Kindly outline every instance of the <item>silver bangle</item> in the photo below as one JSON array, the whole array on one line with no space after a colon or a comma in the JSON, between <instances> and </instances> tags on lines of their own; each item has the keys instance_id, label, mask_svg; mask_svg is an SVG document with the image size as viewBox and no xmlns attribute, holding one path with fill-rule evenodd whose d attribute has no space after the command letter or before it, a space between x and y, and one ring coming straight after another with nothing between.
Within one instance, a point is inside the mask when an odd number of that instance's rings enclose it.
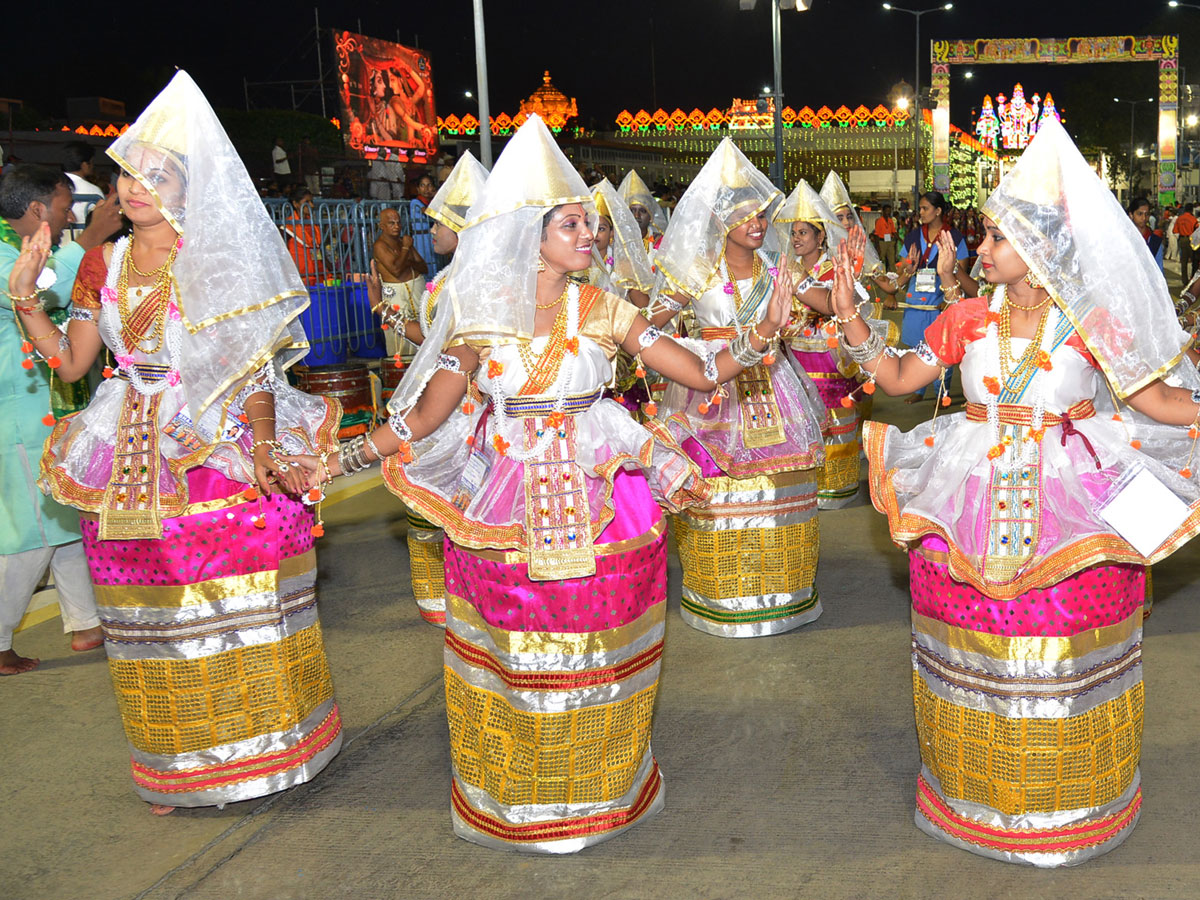
<instances>
[{"instance_id":1,"label":"silver bangle","mask_svg":"<svg viewBox=\"0 0 1200 900\"><path fill-rule=\"evenodd\" d=\"M871 332L870 337L861 344L854 346L847 344L843 335L839 340L842 346L853 361L860 364L868 362L882 355L885 350L884 342L877 333Z\"/></svg>"},{"instance_id":2,"label":"silver bangle","mask_svg":"<svg viewBox=\"0 0 1200 900\"><path fill-rule=\"evenodd\" d=\"M754 349L750 341L750 335L748 331L739 335L730 342L729 349L735 361L744 368L750 368L760 363L765 354Z\"/></svg>"},{"instance_id":3,"label":"silver bangle","mask_svg":"<svg viewBox=\"0 0 1200 900\"><path fill-rule=\"evenodd\" d=\"M370 449L375 456L376 461L382 461L384 458L384 454L382 454L373 440L369 431L364 436L366 446Z\"/></svg>"}]
</instances>

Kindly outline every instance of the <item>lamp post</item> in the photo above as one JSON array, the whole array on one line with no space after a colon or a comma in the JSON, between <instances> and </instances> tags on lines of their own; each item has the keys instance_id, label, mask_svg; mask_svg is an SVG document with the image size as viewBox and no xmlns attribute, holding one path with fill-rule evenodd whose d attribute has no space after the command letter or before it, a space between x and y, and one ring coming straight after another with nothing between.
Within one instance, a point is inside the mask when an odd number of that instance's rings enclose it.
<instances>
[{"instance_id":1,"label":"lamp post","mask_svg":"<svg viewBox=\"0 0 1200 900\"><path fill-rule=\"evenodd\" d=\"M915 175L914 198L914 209L918 203L922 185L920 151L920 128L922 121L920 97L920 69L921 65L920 22L921 17L928 13L953 9L953 3L949 2L935 8L923 10L914 10L897 7L889 2L883 2L882 7L886 11L907 13L914 16L916 37L915 42L915 69L914 92L915 108L913 117L914 125L914 167Z\"/></svg>"},{"instance_id":2,"label":"lamp post","mask_svg":"<svg viewBox=\"0 0 1200 900\"><path fill-rule=\"evenodd\" d=\"M1130 127L1130 145L1128 160L1128 170L1126 203L1131 199L1134 187L1133 183L1134 177L1133 161L1135 153L1134 141L1135 112L1137 104L1153 102L1153 98L1142 99L1122 99L1114 97L1114 103L1129 103L1131 112Z\"/></svg>"},{"instance_id":3,"label":"lamp post","mask_svg":"<svg viewBox=\"0 0 1200 900\"><path fill-rule=\"evenodd\" d=\"M784 190L783 153L783 134L781 114L782 108L781 26L780 9L794 9L799 12L809 10L812 0L769 0L771 7L771 15L774 80L774 88L770 95L774 104L773 124L775 157L772 169L772 179L779 189ZM744 10L754 10L758 0L739 0L739 9Z\"/></svg>"},{"instance_id":4,"label":"lamp post","mask_svg":"<svg viewBox=\"0 0 1200 900\"><path fill-rule=\"evenodd\" d=\"M480 160L484 167L490 170L493 162L492 157L487 68L483 8L483 0L473 0L475 50L477 74L477 87L480 128Z\"/></svg>"}]
</instances>

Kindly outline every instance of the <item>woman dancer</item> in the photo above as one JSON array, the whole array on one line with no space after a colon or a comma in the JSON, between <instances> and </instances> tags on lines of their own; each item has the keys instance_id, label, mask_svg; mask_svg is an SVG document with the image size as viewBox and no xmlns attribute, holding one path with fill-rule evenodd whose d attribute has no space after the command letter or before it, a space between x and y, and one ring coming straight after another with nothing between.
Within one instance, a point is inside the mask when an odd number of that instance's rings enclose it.
<instances>
[{"instance_id":1,"label":"woman dancer","mask_svg":"<svg viewBox=\"0 0 1200 900\"><path fill-rule=\"evenodd\" d=\"M822 426L826 413L814 386L789 355L774 353L739 375L730 392L670 385L659 413L701 468L713 496L709 504L683 512L676 520L676 535L684 574L681 612L686 622L703 631L724 637L751 637L781 633L815 620L822 611L814 583L820 537L816 508L817 471L823 460ZM712 350L750 335L772 296L780 255L763 247L774 239L768 218L783 198L728 138L718 146L678 204L656 256L659 281L651 311L657 325L691 304L699 338Z\"/></svg>"},{"instance_id":2,"label":"woman dancer","mask_svg":"<svg viewBox=\"0 0 1200 900\"><path fill-rule=\"evenodd\" d=\"M870 395L860 393L859 368L845 353L828 346L832 323L829 291L833 283L833 264L827 249L839 247L848 235L823 200L803 178L776 215L775 222L785 228L797 284L797 299L794 322L788 328L790 350L816 387L831 419L825 439L825 460L818 476L817 508L836 509L850 504L858 496L860 468L859 456L864 403Z\"/></svg>"},{"instance_id":3,"label":"woman dancer","mask_svg":"<svg viewBox=\"0 0 1200 900\"><path fill-rule=\"evenodd\" d=\"M410 560L411 585L418 610L424 621L445 628L444 531L436 525L409 509L407 538ZM481 196L488 172L469 152L465 152L429 204L425 213L434 221L431 229L434 252L444 256L453 256L458 246L458 235L466 223L468 209ZM387 308L387 298L373 299L373 307L382 310L385 321L393 328L400 331L415 345L420 346L433 325L438 300L448 271L447 266L433 279L415 305ZM368 288L374 296L375 287L373 279Z\"/></svg>"},{"instance_id":4,"label":"woman dancer","mask_svg":"<svg viewBox=\"0 0 1200 900\"><path fill-rule=\"evenodd\" d=\"M64 336L36 303L34 282L50 248L48 231L26 241L8 289L29 302L18 310L29 343L65 382L83 378L106 345L117 363L86 409L55 424L42 461L42 488L83 513L82 531L119 707L130 747L135 788L156 812L249 799L309 781L338 753L342 731L317 617L313 516L291 495L304 489L304 473L278 459L283 452L312 452L335 445L340 408L290 388L282 372L307 346L296 320L307 291L213 111L189 76L181 71L108 152L121 169L116 189L133 234L85 254L72 296L75 312Z\"/></svg>"},{"instance_id":5,"label":"woman dancer","mask_svg":"<svg viewBox=\"0 0 1200 900\"><path fill-rule=\"evenodd\" d=\"M567 277L589 266L593 241L588 190L539 118L532 115L507 145L460 235L460 254L447 277L433 328L392 400L390 422L327 459L330 473L353 472L384 456L386 482L404 501L446 529L446 603L445 678L452 767L451 805L457 834L486 846L546 853L570 853L613 836L662 807L662 778L649 746L664 628L667 546L661 503L674 511L705 497L699 472L659 423L637 424L619 405L601 398L618 345L669 376L708 392L757 361L787 316L791 286L782 276L760 320L728 349L697 357L654 329L625 301ZM472 381L488 401L465 400L466 414L454 417ZM315 475L324 471L320 462L300 460Z\"/></svg>"},{"instance_id":6,"label":"woman dancer","mask_svg":"<svg viewBox=\"0 0 1200 900\"><path fill-rule=\"evenodd\" d=\"M906 300L899 304L903 311L900 340L910 348L917 346L924 338L924 333L947 303L954 303L966 293L975 293L978 289L961 263L955 263L952 278L947 281L938 279L936 268L939 257L939 235L946 229L951 237L956 260L965 260L967 255L966 245L959 233L945 225L943 219L948 208L946 200L940 192L932 191L921 195L918 206L919 226L913 229L905 239L904 247L907 257L898 270L907 283ZM919 402L924 398L925 390L923 386L905 399L907 403ZM948 367L941 381L941 391L948 391L952 370Z\"/></svg>"},{"instance_id":7,"label":"woman dancer","mask_svg":"<svg viewBox=\"0 0 1200 900\"><path fill-rule=\"evenodd\" d=\"M591 265L584 277L587 282L626 299L634 305L643 309L649 305L649 294L653 287L653 274L636 218L607 180L602 180L591 189L598 216ZM640 366L631 355L620 349L614 362L615 375L609 394L639 420L645 417L643 409L652 399L651 386L658 384L658 375ZM662 386L657 386L660 398Z\"/></svg>"},{"instance_id":8,"label":"woman dancer","mask_svg":"<svg viewBox=\"0 0 1200 900\"><path fill-rule=\"evenodd\" d=\"M906 434L884 424L867 423L866 440L873 504L888 516L892 539L909 551L915 704L922 765L917 788L917 825L930 834L981 855L1040 866L1075 865L1111 849L1129 835L1142 803L1139 769L1143 707L1141 648L1144 566L1167 556L1200 530L1200 486L1192 470L1200 381L1183 354L1188 338L1175 321L1165 285L1135 228L1057 122L1047 122L983 208L985 236L978 253L993 295L958 302L937 318L913 353L889 356L854 313L854 292L841 270L834 291L847 349L890 395L902 394L934 381L944 366L961 363L968 408ZM1150 522L1118 514L1108 501L1138 471L1137 504ZM1151 499L1155 480L1179 510L1176 519ZM952 282L952 253L940 257L939 278ZM1126 541L1149 524L1161 527L1157 534ZM1108 401L1111 391L1130 407L1117 412ZM1187 387L1168 387L1160 378L1169 372Z\"/></svg>"}]
</instances>

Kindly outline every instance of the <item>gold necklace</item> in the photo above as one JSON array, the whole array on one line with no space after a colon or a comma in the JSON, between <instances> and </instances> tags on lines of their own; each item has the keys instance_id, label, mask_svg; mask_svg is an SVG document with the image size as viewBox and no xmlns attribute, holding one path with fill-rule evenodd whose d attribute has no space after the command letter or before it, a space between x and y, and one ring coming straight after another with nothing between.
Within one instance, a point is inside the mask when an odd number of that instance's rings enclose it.
<instances>
[{"instance_id":1,"label":"gold necklace","mask_svg":"<svg viewBox=\"0 0 1200 900\"><path fill-rule=\"evenodd\" d=\"M729 268L726 261L726 267L729 272L729 282L732 287L732 294L735 300L735 309L740 311L743 303L743 299L738 284L738 280ZM750 279L752 287L761 275L761 260L756 252L752 259L752 263Z\"/></svg>"},{"instance_id":2,"label":"gold necklace","mask_svg":"<svg viewBox=\"0 0 1200 900\"><path fill-rule=\"evenodd\" d=\"M1012 307L1020 310L1030 312L1039 310L1046 306L1051 301L1052 297L1048 294L1044 300L1036 304L1028 306L1024 306L1013 302L1006 292L1005 302Z\"/></svg>"},{"instance_id":3,"label":"gold necklace","mask_svg":"<svg viewBox=\"0 0 1200 900\"><path fill-rule=\"evenodd\" d=\"M128 351L138 349L148 355L153 355L161 349L165 335L166 315L171 292L171 269L178 251L178 244L173 246L165 262L151 273L140 272L133 263L134 238L131 238L117 280L118 309L122 339ZM155 277L154 283L148 287L149 292L136 308L131 308L129 300L130 289L129 280L130 269L143 277Z\"/></svg>"},{"instance_id":4,"label":"gold necklace","mask_svg":"<svg viewBox=\"0 0 1200 900\"><path fill-rule=\"evenodd\" d=\"M550 309L561 303L567 297L567 286L564 286L562 293L554 300L547 304L538 304L535 298L535 308L545 310Z\"/></svg>"},{"instance_id":5,"label":"gold necklace","mask_svg":"<svg viewBox=\"0 0 1200 900\"><path fill-rule=\"evenodd\" d=\"M133 259L133 251L134 243L131 237L129 253L127 255L129 262L129 266L136 275L142 278L158 280L169 267L175 256L175 250L174 245L162 264L148 272L144 272L139 269Z\"/></svg>"},{"instance_id":6,"label":"gold necklace","mask_svg":"<svg viewBox=\"0 0 1200 900\"><path fill-rule=\"evenodd\" d=\"M1007 383L1011 375L1010 362L1016 362L1019 370L1028 358L1031 362L1036 359L1042 344L1049 315L1044 312L1039 319L1035 334L1019 360L1011 356L1011 307L1015 306L1006 297L1000 313L998 328L999 352L1002 383Z\"/></svg>"}]
</instances>

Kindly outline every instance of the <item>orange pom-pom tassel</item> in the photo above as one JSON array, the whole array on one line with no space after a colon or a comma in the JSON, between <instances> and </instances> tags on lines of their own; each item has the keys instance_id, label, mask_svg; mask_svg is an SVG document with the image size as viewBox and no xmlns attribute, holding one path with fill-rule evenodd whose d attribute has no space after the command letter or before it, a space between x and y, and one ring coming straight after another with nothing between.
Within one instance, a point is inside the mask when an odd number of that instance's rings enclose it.
<instances>
[{"instance_id":1,"label":"orange pom-pom tassel","mask_svg":"<svg viewBox=\"0 0 1200 900\"><path fill-rule=\"evenodd\" d=\"M473 447L475 443L475 437L472 435L467 437L465 441L468 447Z\"/></svg>"},{"instance_id":2,"label":"orange pom-pom tassel","mask_svg":"<svg viewBox=\"0 0 1200 900\"><path fill-rule=\"evenodd\" d=\"M1130 441L1130 445L1134 450L1140 450L1142 445L1140 440L1136 439Z\"/></svg>"},{"instance_id":3,"label":"orange pom-pom tassel","mask_svg":"<svg viewBox=\"0 0 1200 900\"><path fill-rule=\"evenodd\" d=\"M622 394L617 394L614 399L619 403L623 403L624 401L624 395Z\"/></svg>"},{"instance_id":4,"label":"orange pom-pom tassel","mask_svg":"<svg viewBox=\"0 0 1200 900\"><path fill-rule=\"evenodd\" d=\"M1194 425L1189 428L1188 433L1188 437L1193 439L1193 440L1200 436L1200 431Z\"/></svg>"},{"instance_id":5,"label":"orange pom-pom tassel","mask_svg":"<svg viewBox=\"0 0 1200 900\"><path fill-rule=\"evenodd\" d=\"M474 412L475 406L471 401L467 401L463 403L461 408L463 413L468 415Z\"/></svg>"},{"instance_id":6,"label":"orange pom-pom tassel","mask_svg":"<svg viewBox=\"0 0 1200 900\"><path fill-rule=\"evenodd\" d=\"M772 353L764 354L763 363L767 366L771 366L775 364L776 360L776 356Z\"/></svg>"},{"instance_id":7,"label":"orange pom-pom tassel","mask_svg":"<svg viewBox=\"0 0 1200 900\"><path fill-rule=\"evenodd\" d=\"M720 406L722 402L722 398L720 394L716 394L711 399L711 403L714 405Z\"/></svg>"},{"instance_id":8,"label":"orange pom-pom tassel","mask_svg":"<svg viewBox=\"0 0 1200 900\"><path fill-rule=\"evenodd\" d=\"M646 378L646 371L643 367L639 366L634 370L635 377L640 378Z\"/></svg>"},{"instance_id":9,"label":"orange pom-pom tassel","mask_svg":"<svg viewBox=\"0 0 1200 900\"><path fill-rule=\"evenodd\" d=\"M248 502L252 502L257 499L259 495L257 489L251 485L246 488L242 493L243 498Z\"/></svg>"},{"instance_id":10,"label":"orange pom-pom tassel","mask_svg":"<svg viewBox=\"0 0 1200 900\"><path fill-rule=\"evenodd\" d=\"M1112 415L1112 420L1118 422L1123 421L1121 414L1116 413Z\"/></svg>"},{"instance_id":11,"label":"orange pom-pom tassel","mask_svg":"<svg viewBox=\"0 0 1200 900\"><path fill-rule=\"evenodd\" d=\"M652 401L645 404L644 409L646 414L650 416L656 415L658 410L656 403Z\"/></svg>"},{"instance_id":12,"label":"orange pom-pom tassel","mask_svg":"<svg viewBox=\"0 0 1200 900\"><path fill-rule=\"evenodd\" d=\"M914 295L910 292L909 292L907 293L906 294L906 298L911 299L913 296Z\"/></svg>"},{"instance_id":13,"label":"orange pom-pom tassel","mask_svg":"<svg viewBox=\"0 0 1200 900\"><path fill-rule=\"evenodd\" d=\"M31 353L34 348L32 343L28 341L23 341L21 345L21 352L27 354Z\"/></svg>"},{"instance_id":14,"label":"orange pom-pom tassel","mask_svg":"<svg viewBox=\"0 0 1200 900\"><path fill-rule=\"evenodd\" d=\"M102 375L105 379L109 379L113 377L114 373L113 369L109 366L105 366L102 370Z\"/></svg>"},{"instance_id":15,"label":"orange pom-pom tassel","mask_svg":"<svg viewBox=\"0 0 1200 900\"><path fill-rule=\"evenodd\" d=\"M826 339L827 348L828 347L832 349L837 348L839 343L838 338L834 337L830 337Z\"/></svg>"},{"instance_id":16,"label":"orange pom-pom tassel","mask_svg":"<svg viewBox=\"0 0 1200 900\"><path fill-rule=\"evenodd\" d=\"M1180 470L1180 475L1186 479L1190 479L1192 476L1192 470L1187 467Z\"/></svg>"},{"instance_id":17,"label":"orange pom-pom tassel","mask_svg":"<svg viewBox=\"0 0 1200 900\"><path fill-rule=\"evenodd\" d=\"M846 395L841 398L840 403L842 407L848 409L854 407L854 401L850 395Z\"/></svg>"},{"instance_id":18,"label":"orange pom-pom tassel","mask_svg":"<svg viewBox=\"0 0 1200 900\"><path fill-rule=\"evenodd\" d=\"M310 501L315 503L321 499L321 492L319 488L313 487L308 490L307 496Z\"/></svg>"},{"instance_id":19,"label":"orange pom-pom tassel","mask_svg":"<svg viewBox=\"0 0 1200 900\"><path fill-rule=\"evenodd\" d=\"M934 446L934 436L929 436L924 439L925 446L932 447Z\"/></svg>"},{"instance_id":20,"label":"orange pom-pom tassel","mask_svg":"<svg viewBox=\"0 0 1200 900\"><path fill-rule=\"evenodd\" d=\"M323 537L325 533L323 523L318 522L312 526L311 532L314 537Z\"/></svg>"},{"instance_id":21,"label":"orange pom-pom tassel","mask_svg":"<svg viewBox=\"0 0 1200 900\"><path fill-rule=\"evenodd\" d=\"M262 530L266 528L265 516L260 515L252 519L253 526L257 529Z\"/></svg>"},{"instance_id":22,"label":"orange pom-pom tassel","mask_svg":"<svg viewBox=\"0 0 1200 900\"><path fill-rule=\"evenodd\" d=\"M951 398L948 396L943 396L940 401L942 407L948 407L951 403Z\"/></svg>"},{"instance_id":23,"label":"orange pom-pom tassel","mask_svg":"<svg viewBox=\"0 0 1200 900\"><path fill-rule=\"evenodd\" d=\"M703 402L698 405L697 409L701 415L706 415L711 407L709 403Z\"/></svg>"},{"instance_id":24,"label":"orange pom-pom tassel","mask_svg":"<svg viewBox=\"0 0 1200 900\"><path fill-rule=\"evenodd\" d=\"M34 368L34 361L30 358L26 358L22 361L21 365L23 369L30 370Z\"/></svg>"},{"instance_id":25,"label":"orange pom-pom tassel","mask_svg":"<svg viewBox=\"0 0 1200 900\"><path fill-rule=\"evenodd\" d=\"M47 426L53 426L56 420L53 413L47 413L42 419L42 423Z\"/></svg>"},{"instance_id":26,"label":"orange pom-pom tassel","mask_svg":"<svg viewBox=\"0 0 1200 900\"><path fill-rule=\"evenodd\" d=\"M869 395L873 395L876 391L876 385L874 381L867 381L862 385L862 389L865 393Z\"/></svg>"},{"instance_id":27,"label":"orange pom-pom tassel","mask_svg":"<svg viewBox=\"0 0 1200 900\"><path fill-rule=\"evenodd\" d=\"M243 423L249 423L249 418L246 413L242 413L237 416L238 420Z\"/></svg>"},{"instance_id":28,"label":"orange pom-pom tassel","mask_svg":"<svg viewBox=\"0 0 1200 900\"><path fill-rule=\"evenodd\" d=\"M62 364L61 358L57 356L51 356L47 361L48 366L52 369L58 369Z\"/></svg>"}]
</instances>

